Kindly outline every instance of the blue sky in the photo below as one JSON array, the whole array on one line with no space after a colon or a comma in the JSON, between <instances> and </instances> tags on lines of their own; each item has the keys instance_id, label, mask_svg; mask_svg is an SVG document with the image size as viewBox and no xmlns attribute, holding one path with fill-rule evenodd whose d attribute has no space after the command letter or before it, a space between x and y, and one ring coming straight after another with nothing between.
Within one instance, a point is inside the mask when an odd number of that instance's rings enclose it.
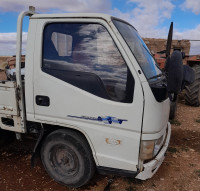
<instances>
[{"instance_id":1,"label":"blue sky","mask_svg":"<svg viewBox=\"0 0 200 191\"><path fill-rule=\"evenodd\" d=\"M28 9L29 4L36 7L37 12L42 13L77 12L95 12L106 13L123 19L131 23L139 32L142 37L159 38L166 38L167 36L169 25L172 20L174 23L174 39L191 39L200 40L200 0L33 0L0 0L0 55L10 55L15 54L16 25L17 21L17 17L20 11ZM200 41L198 42L192 42L193 50L200 55ZM28 27L28 19L26 19L24 26L24 44L26 43L26 39Z\"/></svg>"}]
</instances>

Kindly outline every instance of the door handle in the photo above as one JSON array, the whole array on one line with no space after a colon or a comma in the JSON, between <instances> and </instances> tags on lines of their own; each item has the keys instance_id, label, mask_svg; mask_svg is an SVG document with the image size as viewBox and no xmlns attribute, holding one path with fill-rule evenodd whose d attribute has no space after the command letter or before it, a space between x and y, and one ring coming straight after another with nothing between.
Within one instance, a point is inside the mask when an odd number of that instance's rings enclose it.
<instances>
[{"instance_id":1,"label":"door handle","mask_svg":"<svg viewBox=\"0 0 200 191\"><path fill-rule=\"evenodd\" d=\"M50 104L50 100L48 96L37 95L36 98L36 104L40 106L44 106L48 107Z\"/></svg>"}]
</instances>

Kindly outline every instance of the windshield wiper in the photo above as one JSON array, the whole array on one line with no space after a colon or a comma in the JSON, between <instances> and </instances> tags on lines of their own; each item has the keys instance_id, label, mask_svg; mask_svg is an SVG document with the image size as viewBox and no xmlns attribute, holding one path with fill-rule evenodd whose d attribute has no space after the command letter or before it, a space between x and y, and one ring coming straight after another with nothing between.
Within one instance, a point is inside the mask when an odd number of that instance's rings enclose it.
<instances>
[{"instance_id":1,"label":"windshield wiper","mask_svg":"<svg viewBox=\"0 0 200 191\"><path fill-rule=\"evenodd\" d=\"M160 77L166 74L162 73L157 75L156 75L149 78L146 80L156 79L154 78Z\"/></svg>"}]
</instances>

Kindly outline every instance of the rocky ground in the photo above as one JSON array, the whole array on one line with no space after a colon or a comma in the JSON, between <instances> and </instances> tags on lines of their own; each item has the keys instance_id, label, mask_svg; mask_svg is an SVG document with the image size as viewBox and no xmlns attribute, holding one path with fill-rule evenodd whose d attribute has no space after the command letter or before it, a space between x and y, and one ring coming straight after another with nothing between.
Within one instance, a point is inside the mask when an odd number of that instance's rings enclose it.
<instances>
[{"instance_id":1,"label":"rocky ground","mask_svg":"<svg viewBox=\"0 0 200 191\"><path fill-rule=\"evenodd\" d=\"M176 190L183 191L200 191L200 107L191 107L187 106L182 103L178 103L178 111L176 119L172 121L172 133L170 145L167 155L164 162L152 179L145 181L140 181L132 178L114 177L113 182L110 187L110 191L163 191L172 191ZM31 153L35 142L29 138L25 138L22 142L17 141L6 147L0 148L0 191L41 191L39 190L47 191L65 191L76 190L76 189L70 189L54 182L46 173L41 163L40 159L37 160L36 167L32 168L30 164ZM79 189L76 191L85 191L89 190L94 191L103 191L107 184L107 181L113 176L104 176L96 174L87 186Z\"/></svg>"}]
</instances>

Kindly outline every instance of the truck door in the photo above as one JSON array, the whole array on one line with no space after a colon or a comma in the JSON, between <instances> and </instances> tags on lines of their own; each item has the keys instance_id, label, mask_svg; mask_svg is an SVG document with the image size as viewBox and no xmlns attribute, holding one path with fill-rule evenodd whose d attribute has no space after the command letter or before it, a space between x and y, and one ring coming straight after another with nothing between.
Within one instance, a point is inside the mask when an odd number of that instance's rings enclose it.
<instances>
[{"instance_id":1,"label":"truck door","mask_svg":"<svg viewBox=\"0 0 200 191\"><path fill-rule=\"evenodd\" d=\"M82 132L87 138L95 156L97 165L112 168L118 168L136 171L137 169L141 130L143 109L143 95L141 85L133 65L138 63L134 60L130 61L125 51L115 34L106 22L100 19L56 19L52 21L52 19L39 19L37 26L37 34L35 42L34 65L34 112L35 120L44 123L57 125L76 129Z\"/></svg>"}]
</instances>

